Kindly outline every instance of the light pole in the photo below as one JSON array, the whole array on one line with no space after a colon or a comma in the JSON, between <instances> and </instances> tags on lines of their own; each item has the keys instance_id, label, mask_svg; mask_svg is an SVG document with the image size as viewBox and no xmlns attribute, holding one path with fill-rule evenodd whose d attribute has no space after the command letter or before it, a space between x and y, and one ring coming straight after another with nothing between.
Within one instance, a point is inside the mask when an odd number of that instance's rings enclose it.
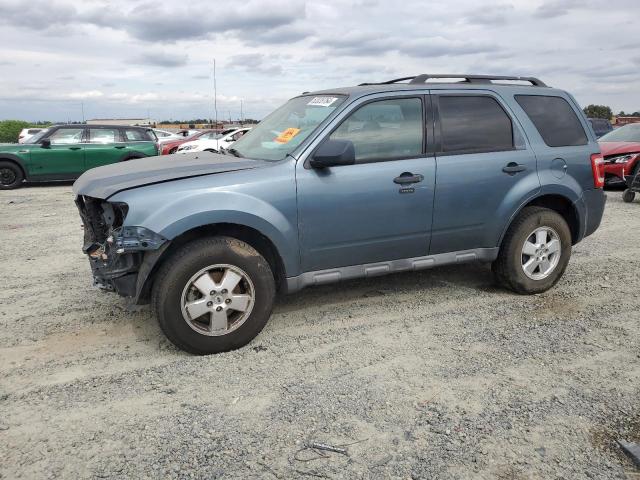
<instances>
[{"instance_id":1,"label":"light pole","mask_svg":"<svg viewBox=\"0 0 640 480\"><path fill-rule=\"evenodd\" d=\"M213 62L213 75L214 97L214 103L215 125L214 129L215 127L217 130L218 122L217 99L217 95L216 74L216 61L214 57Z\"/></svg>"}]
</instances>

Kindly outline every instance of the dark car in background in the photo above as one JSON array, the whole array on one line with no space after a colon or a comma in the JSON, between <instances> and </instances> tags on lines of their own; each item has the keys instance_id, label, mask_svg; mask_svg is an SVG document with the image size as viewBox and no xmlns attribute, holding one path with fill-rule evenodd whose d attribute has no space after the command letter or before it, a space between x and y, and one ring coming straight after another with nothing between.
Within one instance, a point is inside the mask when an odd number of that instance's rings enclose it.
<instances>
[{"instance_id":1,"label":"dark car in background","mask_svg":"<svg viewBox=\"0 0 640 480\"><path fill-rule=\"evenodd\" d=\"M88 169L113 163L150 156L158 155L157 139L151 130L143 127L72 124L53 126L38 133L22 144L0 144L0 189L10 189L20 187L24 181L74 180Z\"/></svg>"},{"instance_id":2,"label":"dark car in background","mask_svg":"<svg viewBox=\"0 0 640 480\"><path fill-rule=\"evenodd\" d=\"M610 120L599 118L587 118L597 138L599 138L604 135L612 131L613 127L609 121Z\"/></svg>"},{"instance_id":3,"label":"dark car in background","mask_svg":"<svg viewBox=\"0 0 640 480\"><path fill-rule=\"evenodd\" d=\"M625 184L624 177L634 175L640 172L640 123L629 124L612 131L598 139L603 157L605 161L604 172L605 170L605 180L607 185Z\"/></svg>"}]
</instances>

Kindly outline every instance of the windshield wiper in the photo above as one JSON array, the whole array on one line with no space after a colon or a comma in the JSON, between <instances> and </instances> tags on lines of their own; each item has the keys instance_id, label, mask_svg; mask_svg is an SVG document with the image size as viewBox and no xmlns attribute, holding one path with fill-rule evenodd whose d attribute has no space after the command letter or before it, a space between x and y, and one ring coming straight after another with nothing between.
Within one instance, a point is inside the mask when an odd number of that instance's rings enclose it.
<instances>
[{"instance_id":1,"label":"windshield wiper","mask_svg":"<svg viewBox=\"0 0 640 480\"><path fill-rule=\"evenodd\" d=\"M234 148L228 148L230 149L225 149L224 152L226 154L228 152L235 156L240 158L244 158L242 154L241 154Z\"/></svg>"}]
</instances>

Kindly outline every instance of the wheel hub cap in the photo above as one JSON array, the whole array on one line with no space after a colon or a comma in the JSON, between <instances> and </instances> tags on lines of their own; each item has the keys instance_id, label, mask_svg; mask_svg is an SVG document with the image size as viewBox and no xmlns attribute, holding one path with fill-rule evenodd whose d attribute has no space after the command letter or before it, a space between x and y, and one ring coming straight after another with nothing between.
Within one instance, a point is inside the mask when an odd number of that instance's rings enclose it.
<instances>
[{"instance_id":1,"label":"wheel hub cap","mask_svg":"<svg viewBox=\"0 0 640 480\"><path fill-rule=\"evenodd\" d=\"M222 264L212 265L201 270L191 277L185 286L181 298L181 308L184 319L191 328L201 334L209 336L218 336L225 335L237 329L245 322L252 312L255 296L254 287L247 273L235 266Z\"/></svg>"},{"instance_id":2,"label":"wheel hub cap","mask_svg":"<svg viewBox=\"0 0 640 480\"><path fill-rule=\"evenodd\" d=\"M528 236L523 245L521 257L522 261L521 266L526 276L534 280L541 280L546 278L554 271L558 264L561 256L561 250L562 246L559 236L555 230L549 227L540 227L535 230Z\"/></svg>"}]
</instances>

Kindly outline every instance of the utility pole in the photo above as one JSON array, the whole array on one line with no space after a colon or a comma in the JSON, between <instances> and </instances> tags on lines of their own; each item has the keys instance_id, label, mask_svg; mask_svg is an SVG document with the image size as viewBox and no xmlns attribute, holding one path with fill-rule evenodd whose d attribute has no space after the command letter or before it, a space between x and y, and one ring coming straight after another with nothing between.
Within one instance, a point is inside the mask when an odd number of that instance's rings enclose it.
<instances>
[{"instance_id":1,"label":"utility pole","mask_svg":"<svg viewBox=\"0 0 640 480\"><path fill-rule=\"evenodd\" d=\"M214 97L214 105L215 123L215 127L213 128L217 128L218 124L218 120L217 101L217 95L216 74L216 61L214 57L213 62L213 75Z\"/></svg>"},{"instance_id":2,"label":"utility pole","mask_svg":"<svg viewBox=\"0 0 640 480\"><path fill-rule=\"evenodd\" d=\"M81 102L82 119L82 122L84 125L85 121L84 107L84 103L82 100Z\"/></svg>"}]
</instances>

